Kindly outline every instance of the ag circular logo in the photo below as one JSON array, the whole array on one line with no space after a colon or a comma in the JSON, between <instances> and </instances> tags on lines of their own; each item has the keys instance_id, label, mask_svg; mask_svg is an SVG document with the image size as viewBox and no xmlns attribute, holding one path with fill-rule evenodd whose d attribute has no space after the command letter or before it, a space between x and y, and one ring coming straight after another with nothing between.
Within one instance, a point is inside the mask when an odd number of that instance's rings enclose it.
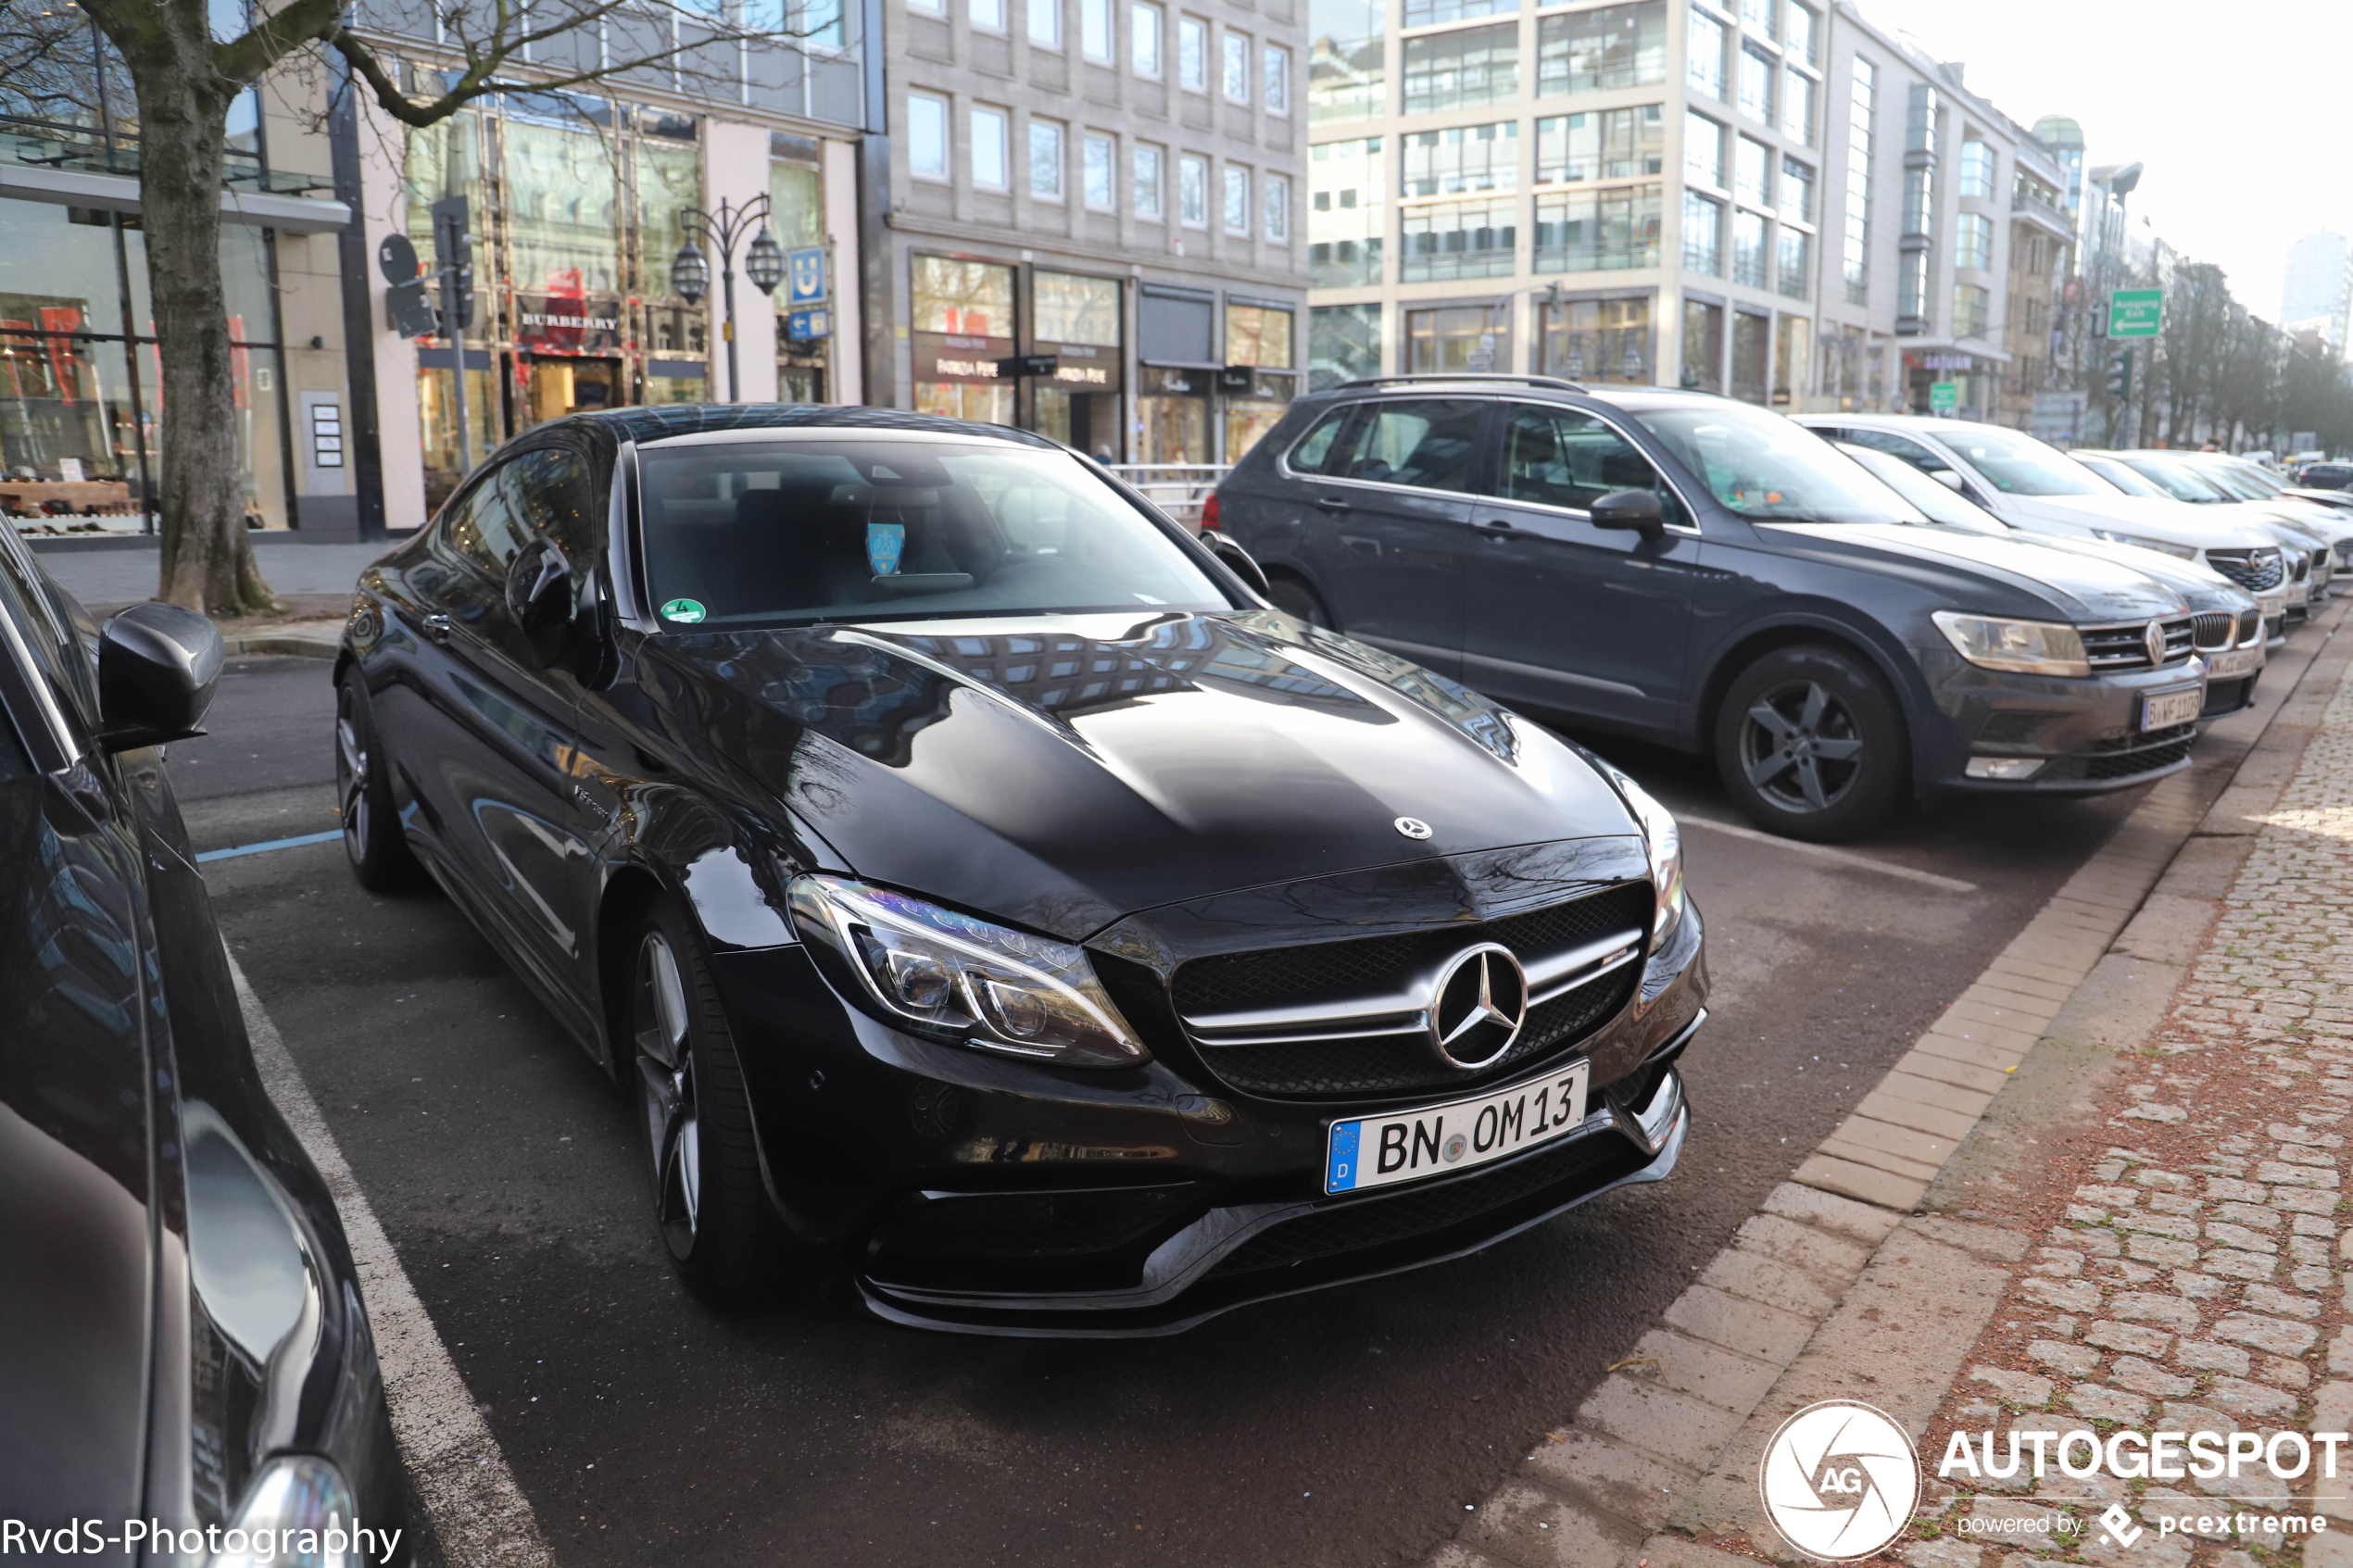
<instances>
[{"instance_id":1,"label":"ag circular logo","mask_svg":"<svg viewBox=\"0 0 2353 1568\"><path fill-rule=\"evenodd\" d=\"M1856 1401L1831 1399L1810 1405L1786 1419L1768 1445L1759 1466L1760 1493L1767 1513L1782 1537L1800 1552L1818 1560L1837 1562L1869 1557L1898 1537L1910 1522L1921 1490L1918 1458L1907 1432L1880 1410Z\"/></svg>"}]
</instances>

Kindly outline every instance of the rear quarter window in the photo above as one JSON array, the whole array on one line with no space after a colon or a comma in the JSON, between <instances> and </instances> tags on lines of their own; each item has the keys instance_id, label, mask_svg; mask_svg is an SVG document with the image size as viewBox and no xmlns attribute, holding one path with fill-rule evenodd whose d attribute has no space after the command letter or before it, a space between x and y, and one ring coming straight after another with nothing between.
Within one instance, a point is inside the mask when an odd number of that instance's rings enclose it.
<instances>
[{"instance_id":1,"label":"rear quarter window","mask_svg":"<svg viewBox=\"0 0 2353 1568\"><path fill-rule=\"evenodd\" d=\"M1291 449L1286 460L1290 468L1298 474L1332 475L1338 471L1334 465L1344 456L1344 444L1340 439L1344 426L1354 410L1354 406L1343 406L1330 411L1318 420Z\"/></svg>"}]
</instances>

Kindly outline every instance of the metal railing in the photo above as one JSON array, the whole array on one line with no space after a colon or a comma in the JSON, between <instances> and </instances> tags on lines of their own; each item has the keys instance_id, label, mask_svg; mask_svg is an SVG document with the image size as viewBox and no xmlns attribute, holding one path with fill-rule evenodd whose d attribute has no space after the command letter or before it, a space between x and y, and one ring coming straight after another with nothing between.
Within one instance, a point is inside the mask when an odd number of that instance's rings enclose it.
<instances>
[{"instance_id":1,"label":"metal railing","mask_svg":"<svg viewBox=\"0 0 2353 1568\"><path fill-rule=\"evenodd\" d=\"M1231 464L1112 464L1109 469L1177 521L1199 533L1202 505L1231 469Z\"/></svg>"}]
</instances>

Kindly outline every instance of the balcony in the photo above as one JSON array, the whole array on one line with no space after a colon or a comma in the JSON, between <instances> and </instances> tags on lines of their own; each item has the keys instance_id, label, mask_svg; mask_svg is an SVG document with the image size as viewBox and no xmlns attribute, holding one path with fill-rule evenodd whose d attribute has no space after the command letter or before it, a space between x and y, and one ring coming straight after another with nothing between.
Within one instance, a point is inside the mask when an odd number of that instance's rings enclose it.
<instances>
[{"instance_id":1,"label":"balcony","mask_svg":"<svg viewBox=\"0 0 2353 1568\"><path fill-rule=\"evenodd\" d=\"M2010 207L2014 220L2027 221L2039 225L2054 237L2065 242L2071 242L2075 237L2074 228L2063 211L2054 205L2036 197L2020 193L2014 193Z\"/></svg>"}]
</instances>

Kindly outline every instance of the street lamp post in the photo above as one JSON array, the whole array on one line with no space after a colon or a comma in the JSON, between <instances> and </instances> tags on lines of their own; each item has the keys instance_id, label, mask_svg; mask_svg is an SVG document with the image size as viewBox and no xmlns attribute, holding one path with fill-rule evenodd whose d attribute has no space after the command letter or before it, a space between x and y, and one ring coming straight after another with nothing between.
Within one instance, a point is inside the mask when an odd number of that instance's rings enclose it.
<instances>
[{"instance_id":1,"label":"street lamp post","mask_svg":"<svg viewBox=\"0 0 2353 1568\"><path fill-rule=\"evenodd\" d=\"M670 275L673 291L691 306L700 303L710 287L710 266L693 235L698 233L709 239L718 253L723 294L723 335L726 344L729 402L742 401L735 316L734 257L736 246L756 220L760 225L746 252L746 272L763 294L771 294L785 273L782 252L767 225L771 199L763 194L738 208L723 199L716 215L693 208L681 208L680 226L689 232L673 260Z\"/></svg>"}]
</instances>

